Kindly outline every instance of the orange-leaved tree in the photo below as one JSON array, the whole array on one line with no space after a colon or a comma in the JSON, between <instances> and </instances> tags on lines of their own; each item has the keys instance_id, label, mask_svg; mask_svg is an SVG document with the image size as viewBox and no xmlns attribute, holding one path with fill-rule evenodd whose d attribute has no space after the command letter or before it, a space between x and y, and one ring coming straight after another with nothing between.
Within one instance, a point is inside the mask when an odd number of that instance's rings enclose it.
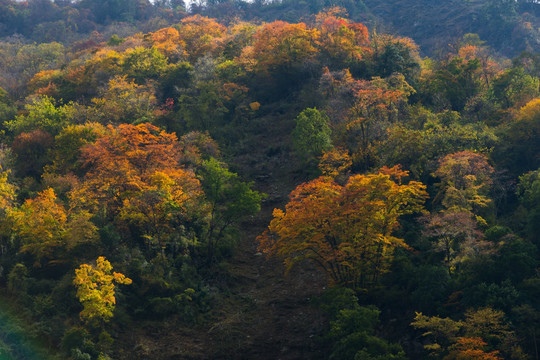
<instances>
[{"instance_id":1,"label":"orange-leaved tree","mask_svg":"<svg viewBox=\"0 0 540 360\"><path fill-rule=\"evenodd\" d=\"M500 352L496 350L488 352L484 350L488 345L482 338L476 337L459 337L457 343L453 345L452 350L444 359L449 360L502 360L502 357L499 356Z\"/></svg>"},{"instance_id":2,"label":"orange-leaved tree","mask_svg":"<svg viewBox=\"0 0 540 360\"><path fill-rule=\"evenodd\" d=\"M267 253L284 257L287 269L304 260L312 261L327 273L332 283L343 284L357 288L367 288L378 281L380 275L386 271L395 248L408 248L404 241L392 235L399 225L398 218L403 215L422 211L422 205L427 196L424 185L414 181L404 184L401 179L408 174L396 167L390 169L385 167L375 174L351 176L344 185L337 184L331 177L322 177L300 185L290 195L290 200L284 211L277 209L267 231L259 237L261 250Z\"/></svg>"},{"instance_id":3,"label":"orange-leaved tree","mask_svg":"<svg viewBox=\"0 0 540 360\"><path fill-rule=\"evenodd\" d=\"M322 55L329 61L331 65L340 65L349 63L358 60L362 59L362 52L368 51L369 37L367 27L359 23L352 23L346 19L340 16L345 10L338 7L334 7L316 15L316 26L320 33L318 44Z\"/></svg>"},{"instance_id":4,"label":"orange-leaved tree","mask_svg":"<svg viewBox=\"0 0 540 360\"><path fill-rule=\"evenodd\" d=\"M116 219L123 223L138 226L142 229L143 235L152 245L160 247L162 255L169 241L178 234L179 226L184 224L186 218L204 210L201 185L194 172L182 166L181 146L175 134L169 134L150 124L131 125L123 124L116 128L109 126L110 133L98 139L94 144L88 145L82 149L82 157L84 166L87 171L80 185L73 190L70 195L73 206L87 209L94 213L100 209L104 209L107 217Z\"/></svg>"},{"instance_id":5,"label":"orange-leaved tree","mask_svg":"<svg viewBox=\"0 0 540 360\"><path fill-rule=\"evenodd\" d=\"M206 18L197 14L183 19L177 27L181 44L185 44L185 49L188 55L188 58L192 64L198 59L208 53L212 53L221 46L219 39L226 33L226 27L218 23L214 19Z\"/></svg>"},{"instance_id":6,"label":"orange-leaved tree","mask_svg":"<svg viewBox=\"0 0 540 360\"><path fill-rule=\"evenodd\" d=\"M108 133L100 137L92 144L86 146L81 149L81 157L83 168L86 172L81 187L72 194L72 199L79 206L86 206L93 210L100 206L105 205L111 214L115 214L122 206L124 199L137 191L141 190L155 172L178 167L179 144L175 135L167 133L152 125L148 124L133 125L123 124L117 127L109 126ZM85 195L83 198L76 197L81 191Z\"/></svg>"},{"instance_id":7,"label":"orange-leaved tree","mask_svg":"<svg viewBox=\"0 0 540 360\"><path fill-rule=\"evenodd\" d=\"M318 51L315 46L315 42L318 37L318 31L307 27L304 23L291 24L281 21L276 21L261 26L255 34L253 46L244 50L250 52L255 60L255 70L265 73L282 72L289 73L294 67L308 62L314 59Z\"/></svg>"},{"instance_id":8,"label":"orange-leaved tree","mask_svg":"<svg viewBox=\"0 0 540 360\"><path fill-rule=\"evenodd\" d=\"M184 55L185 51L185 42L181 41L179 32L176 29L169 27L163 28L155 32L150 34L154 47L166 56L175 60L179 58Z\"/></svg>"},{"instance_id":9,"label":"orange-leaved tree","mask_svg":"<svg viewBox=\"0 0 540 360\"><path fill-rule=\"evenodd\" d=\"M391 122L397 122L401 106L407 101L408 96L414 93L414 89L407 83L404 76L400 74L395 74L385 79L375 77L370 80L355 80L348 70L334 71L324 68L320 81L320 87L323 94L329 98L329 104L325 111L332 120L334 139L345 145L350 152L353 159L354 167L364 169L372 168L376 161L375 145L387 136L386 130Z\"/></svg>"}]
</instances>

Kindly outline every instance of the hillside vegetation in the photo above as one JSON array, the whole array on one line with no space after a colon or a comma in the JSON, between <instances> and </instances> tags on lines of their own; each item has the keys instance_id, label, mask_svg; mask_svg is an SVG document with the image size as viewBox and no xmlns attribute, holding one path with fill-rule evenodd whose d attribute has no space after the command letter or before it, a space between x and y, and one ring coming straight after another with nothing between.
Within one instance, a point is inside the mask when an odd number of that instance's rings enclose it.
<instances>
[{"instance_id":1,"label":"hillside vegetation","mask_svg":"<svg viewBox=\"0 0 540 360\"><path fill-rule=\"evenodd\" d=\"M492 32L488 37L467 31L431 58L421 56L422 50L411 38L375 29L355 20L361 13L358 3L326 8L322 2L305 2L292 9L291 2L246 4L227 2L193 5L189 14L172 1L123 9L124 2L3 2L12 12L0 12L5 19L30 19L33 10L18 12L24 7L47 6L60 22L81 13L99 29L114 30L115 20L130 20L142 27L145 20L153 22L152 29L105 35L96 32L84 38L31 44L14 35L0 43L0 298L0 355L12 359L465 359L537 359L540 328L539 226L540 222L540 59L534 48L534 33L518 14L507 21L532 31L510 42ZM396 14L410 19L420 4L374 4L364 1L371 20L384 16L397 29ZM484 10L482 2L467 1L446 12L448 27ZM236 8L269 21L219 20L201 15ZM516 9L536 9L532 3L505 4ZM508 60L490 46L494 46L517 56ZM98 13L97 4L109 6L110 13ZM297 20L306 8L314 14ZM271 21L287 13L292 19Z\"/></svg>"},{"instance_id":2,"label":"hillside vegetation","mask_svg":"<svg viewBox=\"0 0 540 360\"><path fill-rule=\"evenodd\" d=\"M450 50L455 51L457 41L466 33L476 33L496 51L506 57L514 57L524 50L538 52L540 48L539 22L538 18L540 6L535 0L453 0L445 1L423 0L269 0L200 0L189 2L181 0L64 0L60 1L42 0L17 1L11 0L1 0L0 5L0 37L6 37L8 41L73 43L91 37L92 41L107 39L112 35L127 36L139 32L154 31L174 24L184 17L197 13L228 23L237 19L249 21L270 21L281 20L291 22L304 21L326 8L340 6L346 10L349 18L357 22L361 22L380 33L398 34L410 37L421 46L423 55L440 56Z\"/></svg>"}]
</instances>

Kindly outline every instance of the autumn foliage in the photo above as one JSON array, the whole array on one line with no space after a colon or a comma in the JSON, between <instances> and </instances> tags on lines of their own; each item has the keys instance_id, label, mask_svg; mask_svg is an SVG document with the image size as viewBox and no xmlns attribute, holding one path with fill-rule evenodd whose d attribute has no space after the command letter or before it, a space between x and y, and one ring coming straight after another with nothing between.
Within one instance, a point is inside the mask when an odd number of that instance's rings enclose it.
<instances>
[{"instance_id":1,"label":"autumn foliage","mask_svg":"<svg viewBox=\"0 0 540 360\"><path fill-rule=\"evenodd\" d=\"M115 290L115 284L120 284L129 285L133 281L120 273L112 272L112 265L101 255L96 261L96 265L83 264L79 268L75 270L75 277L73 283L77 288L77 296L84 307L80 314L80 318L86 322L94 320L108 322L113 316L113 311L116 305Z\"/></svg>"},{"instance_id":2,"label":"autumn foliage","mask_svg":"<svg viewBox=\"0 0 540 360\"><path fill-rule=\"evenodd\" d=\"M82 206L94 207L100 204L107 204L107 208L113 215L126 205L125 201L137 194L155 187L163 186L172 179L179 181L183 179L186 193L193 191L193 198L198 197L198 181L192 172L180 166L180 148L175 134L169 134L150 124L131 125L123 124L117 128L109 127L109 134L98 139L94 144L86 146L82 151L83 166L87 171L82 186L72 194L73 199L80 202ZM182 198L184 192L177 188L175 192L178 199Z\"/></svg>"},{"instance_id":3,"label":"autumn foliage","mask_svg":"<svg viewBox=\"0 0 540 360\"><path fill-rule=\"evenodd\" d=\"M435 57L408 38L384 33L385 26L365 27L358 19L379 23L379 14L405 7L415 13L423 1L339 1L345 8L321 8L332 1L259 0L255 1L105 0L0 0L0 34L9 32L5 25L27 20L15 30L52 42L61 32L66 43L35 43L17 35L0 41L0 295L32 324L32 337L61 352L53 357L74 359L173 358L305 358L403 360L407 358L522 360L538 353L540 326L538 255L540 227L540 62L537 35L523 41L525 51L512 61L502 58L474 33L444 43ZM539 34L534 1L480 0L463 2L461 18L527 19L526 23L500 29L514 37ZM287 270L302 269L294 278L275 282L275 269L262 262L261 252L284 261ZM16 349L0 310L0 353ZM39 22L40 10L69 18ZM135 283L119 296L116 285L131 283ZM503 10L517 7L528 12L521 15ZM146 9L144 24L133 16ZM458 3L435 8L442 12Z\"/></svg>"},{"instance_id":4,"label":"autumn foliage","mask_svg":"<svg viewBox=\"0 0 540 360\"><path fill-rule=\"evenodd\" d=\"M393 236L393 232L398 228L400 216L421 211L423 202L427 196L424 185L414 181L402 185L402 179L408 173L397 168L383 168L377 174L365 175L352 175L344 186L337 183L330 177L322 177L299 186L290 194L290 200L284 211L275 208L268 230L260 237L260 249L267 253L283 257L289 270L296 264L304 260L312 261L325 272L333 283L347 285L358 288L366 288L376 283L382 273L386 271L394 249L408 247L403 240Z\"/></svg>"},{"instance_id":5,"label":"autumn foliage","mask_svg":"<svg viewBox=\"0 0 540 360\"><path fill-rule=\"evenodd\" d=\"M254 38L253 47L246 48L245 51L252 56L255 61L255 69L264 73L280 71L290 72L292 67L313 60L317 52L315 45L315 41L318 37L318 31L314 29L310 29L303 23L295 24L291 24L281 21L275 21L264 25L255 33Z\"/></svg>"}]
</instances>

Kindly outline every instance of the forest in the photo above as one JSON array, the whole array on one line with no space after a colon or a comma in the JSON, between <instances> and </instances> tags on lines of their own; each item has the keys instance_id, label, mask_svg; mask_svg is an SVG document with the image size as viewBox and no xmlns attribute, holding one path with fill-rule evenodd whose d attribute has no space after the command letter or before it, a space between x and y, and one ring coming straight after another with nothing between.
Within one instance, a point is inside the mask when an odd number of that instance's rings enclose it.
<instances>
[{"instance_id":1,"label":"forest","mask_svg":"<svg viewBox=\"0 0 540 360\"><path fill-rule=\"evenodd\" d=\"M0 0L0 359L41 360L206 359L465 360L540 359L540 29L538 1L454 0L439 3L426 0L197 1L147 0Z\"/></svg>"}]
</instances>

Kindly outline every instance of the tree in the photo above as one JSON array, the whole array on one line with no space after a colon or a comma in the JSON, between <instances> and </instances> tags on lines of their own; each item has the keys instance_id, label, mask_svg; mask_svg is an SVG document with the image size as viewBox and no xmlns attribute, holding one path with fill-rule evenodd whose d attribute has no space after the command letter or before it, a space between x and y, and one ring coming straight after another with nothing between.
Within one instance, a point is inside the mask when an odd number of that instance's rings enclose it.
<instances>
[{"instance_id":1,"label":"tree","mask_svg":"<svg viewBox=\"0 0 540 360\"><path fill-rule=\"evenodd\" d=\"M341 176L345 176L348 172L352 164L352 160L347 151L337 148L324 152L320 159L319 166L320 171L324 176L328 176L334 178Z\"/></svg>"},{"instance_id":2,"label":"tree","mask_svg":"<svg viewBox=\"0 0 540 360\"><path fill-rule=\"evenodd\" d=\"M395 75L394 77L386 79L376 78L370 81L360 80L352 82L351 85L354 98L352 106L349 110L349 118L347 122L347 131L354 134L363 151L367 151L370 146L375 139L378 125L395 117L397 105L408 97L414 90L407 83L402 75Z\"/></svg>"},{"instance_id":3,"label":"tree","mask_svg":"<svg viewBox=\"0 0 540 360\"><path fill-rule=\"evenodd\" d=\"M429 335L431 343L423 346L425 349L429 351L434 355L440 357L450 345L456 341L459 333L464 323L460 321L455 321L449 318L442 318L438 316L434 316L430 317L417 312L414 321L410 324L415 328L425 330L422 336L428 337Z\"/></svg>"},{"instance_id":4,"label":"tree","mask_svg":"<svg viewBox=\"0 0 540 360\"><path fill-rule=\"evenodd\" d=\"M205 211L203 195L200 183L193 171L182 166L181 146L174 134L169 134L150 124L130 125L124 124L117 127L108 126L109 132L96 140L94 144L88 145L82 149L81 158L85 175L81 182L69 195L74 208L82 208L94 213L99 211L111 220L115 219L124 224L139 226L147 243L158 248L162 255L170 242L182 235L181 227L194 217L203 217Z\"/></svg>"},{"instance_id":5,"label":"tree","mask_svg":"<svg viewBox=\"0 0 540 360\"><path fill-rule=\"evenodd\" d=\"M152 39L154 47L164 55L171 60L177 60L184 55L185 42L181 41L179 31L173 28L169 27L158 30L150 35Z\"/></svg>"},{"instance_id":6,"label":"tree","mask_svg":"<svg viewBox=\"0 0 540 360\"><path fill-rule=\"evenodd\" d=\"M499 133L501 138L501 146L497 148L494 157L500 163L511 171L516 177L526 172L538 169L540 166L540 145L537 140L540 136L540 98L535 98L518 110L514 119L500 127Z\"/></svg>"},{"instance_id":7,"label":"tree","mask_svg":"<svg viewBox=\"0 0 540 360\"><path fill-rule=\"evenodd\" d=\"M228 60L232 60L239 57L245 47L250 46L253 36L257 29L257 27L254 23L238 21L230 25L227 30L227 33L223 39L223 41L225 44L223 52L223 56Z\"/></svg>"},{"instance_id":8,"label":"tree","mask_svg":"<svg viewBox=\"0 0 540 360\"><path fill-rule=\"evenodd\" d=\"M457 153L449 154L440 160L438 169L434 172L441 180L441 189L435 200L439 200L447 210L456 211L465 211L474 212L481 208L486 207L491 201L488 196L489 187L492 183L492 176L495 170L489 165L487 156L469 151L462 151Z\"/></svg>"},{"instance_id":9,"label":"tree","mask_svg":"<svg viewBox=\"0 0 540 360\"><path fill-rule=\"evenodd\" d=\"M0 257L4 258L5 255L9 255L8 249L13 247L12 229L13 225L9 216L7 216L14 207L18 188L13 182L10 168L9 170L11 153L8 148L4 146L0 146Z\"/></svg>"},{"instance_id":10,"label":"tree","mask_svg":"<svg viewBox=\"0 0 540 360\"><path fill-rule=\"evenodd\" d=\"M472 214L468 212L455 212L447 211L429 215L424 218L426 223L423 235L435 239L433 246L433 251L442 253L445 256L443 261L448 270L449 274L453 273L459 263L463 261L485 253L491 248L491 243L482 241L483 234L477 228L477 224L476 220Z\"/></svg>"},{"instance_id":11,"label":"tree","mask_svg":"<svg viewBox=\"0 0 540 360\"><path fill-rule=\"evenodd\" d=\"M510 335L509 325L505 322L505 315L503 311L487 307L476 310L468 310L465 314L465 320L463 324L463 329L468 337L469 336L481 337L487 341L491 346L495 346L503 344L505 339Z\"/></svg>"},{"instance_id":12,"label":"tree","mask_svg":"<svg viewBox=\"0 0 540 360\"><path fill-rule=\"evenodd\" d=\"M517 189L517 194L523 206L528 210L526 231L530 238L538 240L539 239L540 219L540 169L538 170L529 172L519 177L519 183Z\"/></svg>"},{"instance_id":13,"label":"tree","mask_svg":"<svg viewBox=\"0 0 540 360\"><path fill-rule=\"evenodd\" d=\"M415 85L421 69L421 59L419 53L419 48L412 39L408 38L390 36L392 35L374 33L372 36L370 51L366 53L366 64L369 71L369 75L385 78L390 76L395 73L402 74L408 83Z\"/></svg>"},{"instance_id":14,"label":"tree","mask_svg":"<svg viewBox=\"0 0 540 360\"><path fill-rule=\"evenodd\" d=\"M213 19L206 18L199 15L195 15L183 19L178 26L179 38L185 43L185 47L190 63L194 63L196 60L205 55L212 52L220 44L215 39L223 36L225 32L226 28L222 25L218 23Z\"/></svg>"},{"instance_id":15,"label":"tree","mask_svg":"<svg viewBox=\"0 0 540 360\"><path fill-rule=\"evenodd\" d=\"M76 295L84 307L80 314L80 318L87 323L91 321L106 322L110 320L113 316L113 312L116 304L115 291L115 284L123 284L128 285L132 283L131 279L126 277L120 273L112 272L112 265L101 255L96 261L96 265L81 264L75 271L76 276L72 282L77 288L77 293Z\"/></svg>"},{"instance_id":16,"label":"tree","mask_svg":"<svg viewBox=\"0 0 540 360\"><path fill-rule=\"evenodd\" d=\"M463 43L458 52L458 56L466 61L477 60L480 62L480 66L481 72L480 76L484 84L485 88L488 88L492 79L500 70L497 64L490 56L487 48L480 45L484 43L480 40L478 34L464 34Z\"/></svg>"},{"instance_id":17,"label":"tree","mask_svg":"<svg viewBox=\"0 0 540 360\"><path fill-rule=\"evenodd\" d=\"M9 176L11 172L9 169L5 170L0 164L0 214L4 215L6 211L12 207L14 203L15 199L16 191L17 187L9 180Z\"/></svg>"},{"instance_id":18,"label":"tree","mask_svg":"<svg viewBox=\"0 0 540 360\"><path fill-rule=\"evenodd\" d=\"M98 123L87 123L83 125L70 125L64 128L55 138L54 147L51 151L51 156L53 163L46 171L58 174L66 174L69 172L80 172L80 168L81 164L79 160L84 146L95 142L99 137L103 136L107 133L107 129L102 125Z\"/></svg>"},{"instance_id":19,"label":"tree","mask_svg":"<svg viewBox=\"0 0 540 360\"><path fill-rule=\"evenodd\" d=\"M16 97L22 96L26 88L26 83L37 73L44 70L49 70L59 66L64 56L65 50L64 46L56 42L51 43L29 44L25 45L21 44L9 46L7 50L12 50L5 52L2 51L3 59L0 65L0 86Z\"/></svg>"},{"instance_id":20,"label":"tree","mask_svg":"<svg viewBox=\"0 0 540 360\"><path fill-rule=\"evenodd\" d=\"M348 70L336 72L330 72L329 68L324 68L320 81L320 87L323 94L329 97L329 103L326 110L332 121L335 142L342 142L350 152L353 159L353 166L359 169L365 170L375 166L375 153L374 144L384 139L389 123L397 120L400 106L414 90L405 80L404 76L400 74L395 74L386 79L374 78L370 81L366 80L355 80Z\"/></svg>"},{"instance_id":21,"label":"tree","mask_svg":"<svg viewBox=\"0 0 540 360\"><path fill-rule=\"evenodd\" d=\"M362 57L362 52L366 50L369 42L368 30L363 24L357 23L352 23L338 15L345 10L335 7L320 13L316 15L316 26L320 33L319 39L317 43L324 61L333 67L342 66L355 61L359 61Z\"/></svg>"},{"instance_id":22,"label":"tree","mask_svg":"<svg viewBox=\"0 0 540 360\"><path fill-rule=\"evenodd\" d=\"M120 76L123 70L122 66L124 55L109 48L104 48L96 51L91 58L87 60L83 66L77 63L70 64L67 69L64 80L59 88L59 95L64 99L93 98L97 93L99 88L106 85L110 79L116 76Z\"/></svg>"},{"instance_id":23,"label":"tree","mask_svg":"<svg viewBox=\"0 0 540 360\"><path fill-rule=\"evenodd\" d=\"M92 101L99 112L101 121L105 123L139 123L152 121L154 116L153 112L156 108L157 102L154 89L152 85L137 85L134 81L130 80L125 76L117 76L109 80L107 88L103 92L101 98L93 98Z\"/></svg>"},{"instance_id":24,"label":"tree","mask_svg":"<svg viewBox=\"0 0 540 360\"><path fill-rule=\"evenodd\" d=\"M300 185L290 195L290 201L286 206L285 211L274 209L274 217L265 233L259 237L261 250L272 255L283 256L288 270L303 260L310 260L327 273L332 283L346 285L357 288L366 288L376 283L382 273L386 272L394 249L408 247L402 239L396 238L392 234L399 225L398 220L400 216L421 211L423 202L427 196L424 184L412 181L407 184L401 184L402 179L408 173L396 167L391 169L383 168L376 174L351 176L345 185L338 184L328 177L322 177Z\"/></svg>"},{"instance_id":25,"label":"tree","mask_svg":"<svg viewBox=\"0 0 540 360\"><path fill-rule=\"evenodd\" d=\"M498 139L493 130L480 123L474 123L462 124L457 112L447 111L437 114L433 114L420 108L420 113L412 112L415 121L420 121L417 129L411 129L411 124L406 124L399 122L387 129L387 138L377 145L377 152L381 161L388 166L400 164L405 168L410 169L413 175L427 180L429 175L435 170L438 165L432 161L452 153L467 150L479 153L486 150L491 151L498 143Z\"/></svg>"},{"instance_id":26,"label":"tree","mask_svg":"<svg viewBox=\"0 0 540 360\"><path fill-rule=\"evenodd\" d=\"M302 111L295 120L296 126L292 134L294 143L299 154L304 158L308 160L318 157L324 152L332 148L331 137L331 130L328 124L329 120L327 116L323 113L321 113L315 108L309 108Z\"/></svg>"},{"instance_id":27,"label":"tree","mask_svg":"<svg viewBox=\"0 0 540 360\"><path fill-rule=\"evenodd\" d=\"M352 309L341 309L336 319L330 323L331 328L328 336L334 341L332 352L329 359L355 360L359 359L366 360L405 360L406 357L400 345L389 343L383 339L374 335L375 331L375 327L379 324L379 317L380 311L374 307L362 307L357 305Z\"/></svg>"},{"instance_id":28,"label":"tree","mask_svg":"<svg viewBox=\"0 0 540 360\"><path fill-rule=\"evenodd\" d=\"M254 184L242 182L237 174L231 172L222 164L214 158L202 162L201 168L199 173L206 198L210 206L210 217L206 237L208 252L208 261L214 261L215 249L219 241L222 240L228 228L240 223L244 219L249 216L255 215L260 209L260 204L263 197L259 192L251 189Z\"/></svg>"},{"instance_id":29,"label":"tree","mask_svg":"<svg viewBox=\"0 0 540 360\"><path fill-rule=\"evenodd\" d=\"M422 329L426 331L423 335L431 338L432 343L424 346L428 350L436 357L450 360L465 359L499 360L509 358L523 358L523 354L516 341L513 331L509 330L504 318L504 312L488 308L484 308L476 310L471 309L466 312L464 321L455 321L449 318L431 317L418 313L411 325L417 329ZM502 356L498 357L500 352Z\"/></svg>"},{"instance_id":30,"label":"tree","mask_svg":"<svg viewBox=\"0 0 540 360\"><path fill-rule=\"evenodd\" d=\"M125 74L134 79L138 84L142 84L148 80L158 78L164 71L167 65L167 58L155 47L148 49L141 47L136 47L128 50L124 53L123 63L122 65Z\"/></svg>"},{"instance_id":31,"label":"tree","mask_svg":"<svg viewBox=\"0 0 540 360\"><path fill-rule=\"evenodd\" d=\"M106 133L99 137L94 143L82 148L81 160L85 173L86 187L95 187L92 198L103 198L108 203L119 203L123 202L116 196L121 196L129 189L136 190L143 176L148 176L156 169L171 167L175 161L174 157L178 152L175 135L166 133L155 126L146 123L138 125L123 124L116 127L109 125Z\"/></svg>"},{"instance_id":32,"label":"tree","mask_svg":"<svg viewBox=\"0 0 540 360\"><path fill-rule=\"evenodd\" d=\"M56 264L71 260L70 256L66 256L66 252L75 249L78 245L96 242L97 238L97 227L91 223L89 214L83 211L66 211L64 205L59 201L53 189L49 188L39 193L34 199L27 199L23 205L9 212L9 216L13 222L13 229L16 239L21 243L20 252L31 254L35 260L34 266L39 267L46 264Z\"/></svg>"},{"instance_id":33,"label":"tree","mask_svg":"<svg viewBox=\"0 0 540 360\"><path fill-rule=\"evenodd\" d=\"M57 202L56 195L52 189L47 189L39 194L35 199L29 199L18 209L10 213L13 219L15 232L22 243L21 252L31 252L37 260L36 265L40 266L40 260L44 258L50 260L54 259L53 252L61 247L62 243L62 233L67 220L67 215L65 209L61 204Z\"/></svg>"},{"instance_id":34,"label":"tree","mask_svg":"<svg viewBox=\"0 0 540 360\"><path fill-rule=\"evenodd\" d=\"M491 98L500 104L504 108L510 108L514 106L523 106L529 101L539 96L539 79L526 73L523 67L514 67L503 72L492 81L490 89Z\"/></svg>"},{"instance_id":35,"label":"tree","mask_svg":"<svg viewBox=\"0 0 540 360\"><path fill-rule=\"evenodd\" d=\"M16 109L15 107L10 100L8 96L8 94L4 89L0 87L0 119L3 123L15 117L16 113Z\"/></svg>"},{"instance_id":36,"label":"tree","mask_svg":"<svg viewBox=\"0 0 540 360\"><path fill-rule=\"evenodd\" d=\"M5 123L5 126L13 133L17 135L23 132L28 132L35 130L46 131L54 135L58 134L60 130L68 124L68 119L69 105L57 106L56 101L48 96L44 96L40 97L32 98L32 102L25 105L25 113L18 116L13 120Z\"/></svg>"},{"instance_id":37,"label":"tree","mask_svg":"<svg viewBox=\"0 0 540 360\"><path fill-rule=\"evenodd\" d=\"M48 151L52 147L54 140L50 134L40 129L36 129L28 133L24 132L15 137L12 145L13 153L17 156L17 160L15 170L17 176L22 177L33 177L37 180L41 175L44 167L49 161Z\"/></svg>"},{"instance_id":38,"label":"tree","mask_svg":"<svg viewBox=\"0 0 540 360\"><path fill-rule=\"evenodd\" d=\"M253 71L256 76L264 81L269 92L268 96L282 97L312 75L311 69L316 60L318 53L316 43L319 34L317 29L310 29L305 23L291 24L281 21L276 21L260 26L254 35L252 45L244 48L238 61L249 71Z\"/></svg>"},{"instance_id":39,"label":"tree","mask_svg":"<svg viewBox=\"0 0 540 360\"><path fill-rule=\"evenodd\" d=\"M63 74L61 70L44 70L34 75L28 83L28 91L32 94L36 95L53 97L58 98L58 84L62 81Z\"/></svg>"},{"instance_id":40,"label":"tree","mask_svg":"<svg viewBox=\"0 0 540 360\"><path fill-rule=\"evenodd\" d=\"M500 352L498 351L485 352L484 349L488 344L481 338L477 337L459 337L457 343L450 348L452 349L449 355L448 355L443 359L448 360L502 360L503 358L499 356Z\"/></svg>"},{"instance_id":41,"label":"tree","mask_svg":"<svg viewBox=\"0 0 540 360\"><path fill-rule=\"evenodd\" d=\"M119 219L138 226L142 229L143 235L150 245L159 249L163 260L165 260L165 251L168 245L175 245L174 253L185 249L188 241L180 229L181 225L185 223L192 217L197 214L197 207L202 197L202 193L199 182L190 172L183 169L165 169L161 171L157 171L146 179L146 183L142 183L140 189L129 194L124 200L119 215Z\"/></svg>"},{"instance_id":42,"label":"tree","mask_svg":"<svg viewBox=\"0 0 540 360\"><path fill-rule=\"evenodd\" d=\"M476 58L465 59L457 56L445 63L441 64L441 67L435 72L432 84L432 88L431 92L437 92L443 94L452 110L459 111L463 110L468 100L478 94L482 88L482 65L480 59Z\"/></svg>"},{"instance_id":43,"label":"tree","mask_svg":"<svg viewBox=\"0 0 540 360\"><path fill-rule=\"evenodd\" d=\"M185 89L181 89L181 94L177 102L178 111L175 116L180 119L182 127L181 129L215 131L218 126L223 126L222 120L229 111L225 104L228 100L226 95L223 89L225 85L217 79L216 66L216 60L211 57L205 56L198 60L194 67L190 71L194 80L186 86Z\"/></svg>"}]
</instances>

